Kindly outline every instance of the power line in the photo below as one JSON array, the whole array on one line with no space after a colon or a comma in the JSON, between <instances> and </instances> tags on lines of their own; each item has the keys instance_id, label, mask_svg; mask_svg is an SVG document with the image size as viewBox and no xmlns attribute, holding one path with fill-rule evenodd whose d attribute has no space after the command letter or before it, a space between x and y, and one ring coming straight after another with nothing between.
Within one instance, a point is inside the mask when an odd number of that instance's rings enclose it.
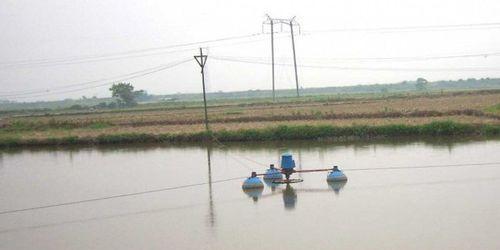
<instances>
[{"instance_id":1,"label":"power line","mask_svg":"<svg viewBox=\"0 0 500 250\"><path fill-rule=\"evenodd\" d=\"M24 60L5 62L0 62L0 69L3 69L17 67L28 67L37 66L41 67L61 65L68 65L95 62L108 61L151 56L187 51L194 49L193 48L170 51L165 51L146 54L141 53L190 46L198 46L202 44L212 43L240 39L249 38L263 35L265 33L254 33L252 34L226 37L222 38L193 42L148 48L114 53L110 53L91 55L76 57L70 57L46 59ZM439 25L427 26L413 26L393 27L371 28L339 28L320 30L314 30L306 32L305 35L316 33L335 32L352 32L373 31L396 32L421 31L432 30L443 30L476 29L495 29L500 28L500 23L478 23L476 24Z\"/></svg>"},{"instance_id":2,"label":"power line","mask_svg":"<svg viewBox=\"0 0 500 250\"><path fill-rule=\"evenodd\" d=\"M182 61L169 65L150 71L124 78L118 79L114 81L101 84L93 86L82 88L71 90L66 91L52 92L45 94L32 96L18 97L19 98L29 98L43 96L48 95L68 93L77 92L84 90L101 87L111 85L118 82L129 80L156 73L176 66L191 61L191 59L187 59Z\"/></svg>"},{"instance_id":3,"label":"power line","mask_svg":"<svg viewBox=\"0 0 500 250\"><path fill-rule=\"evenodd\" d=\"M228 44L220 44L212 45L204 47L205 48L214 48L228 46L235 46L245 44L260 42L266 41L269 39L265 37L264 38L254 39L256 40L244 41L235 42ZM287 37L291 36L290 35L285 33L279 32L275 32L273 33L277 34L275 38L281 39Z\"/></svg>"},{"instance_id":4,"label":"power line","mask_svg":"<svg viewBox=\"0 0 500 250\"><path fill-rule=\"evenodd\" d=\"M115 61L124 59L139 58L155 56L177 53L192 51L198 48L192 47L176 50L155 52L151 53L143 54L137 54L108 57L102 58L78 59L65 61L51 62L37 62L26 64L0 65L0 70L4 69L19 68L44 67L58 66L75 65L79 64L100 62L107 61ZM255 39L257 40L244 41L229 43L223 43L214 45L206 46L205 48L227 47L253 43L264 41L266 39ZM282 38L285 36L281 36L277 38Z\"/></svg>"},{"instance_id":5,"label":"power line","mask_svg":"<svg viewBox=\"0 0 500 250\"><path fill-rule=\"evenodd\" d=\"M113 84L119 82L136 78L152 74L174 67L193 60L191 58L187 59L165 65L157 67L124 75L120 76L123 78L117 79L113 81L87 87L86 87L64 91L49 92L52 90L48 90L23 94L5 95L0 95L4 97L6 96L18 98L28 98L44 96L49 95L67 93L76 92L89 89L101 87ZM58 89L71 87L73 86L82 85L82 83L78 84L73 84L61 87ZM98 80L96 81L92 81L83 83L83 84L87 84L99 82L103 80ZM44 92L44 94L34 95L32 94L42 93L40 92ZM124 77L123 76L128 76Z\"/></svg>"},{"instance_id":6,"label":"power line","mask_svg":"<svg viewBox=\"0 0 500 250\"><path fill-rule=\"evenodd\" d=\"M162 65L142 70L123 75L113 77L109 78L105 78L97 80L89 81L66 85L58 87L51 88L50 90L54 90L69 88L76 86L86 85L100 82L105 81L107 81L122 77L133 75L145 72L149 72L149 71L165 67L167 65ZM0 97L17 96L15 95L22 94L31 94L35 93L48 92L49 90L50 89L35 89L31 90L16 91L8 92L0 92L6 94L0 94ZM171 64L166 64L169 65Z\"/></svg>"},{"instance_id":7,"label":"power line","mask_svg":"<svg viewBox=\"0 0 500 250\"><path fill-rule=\"evenodd\" d=\"M500 28L500 22L495 22L491 23L482 23L462 24L440 25L414 26L385 27L373 28L337 28L318 30L304 31L305 34L321 33L332 32L397 32L420 31L433 31L454 30L458 30L483 29L496 29Z\"/></svg>"},{"instance_id":8,"label":"power line","mask_svg":"<svg viewBox=\"0 0 500 250\"><path fill-rule=\"evenodd\" d=\"M233 36L215 39L200 41L185 43L163 46L147 48L143 49L131 50L122 52L91 55L75 57L56 58L48 59L24 60L5 62L1 62L0 66L4 67L7 66L24 66L32 64L40 64L63 63L67 63L76 61L101 59L102 60L111 60L107 58L112 56L113 60L117 60L113 57L129 55L130 56L135 54L139 54L147 52L155 51L159 51L167 49L171 49L175 48L191 46L198 46L201 44L206 44L219 42L233 40L248 38L254 37L262 35L261 33L253 33L253 34Z\"/></svg>"},{"instance_id":9,"label":"power line","mask_svg":"<svg viewBox=\"0 0 500 250\"><path fill-rule=\"evenodd\" d=\"M23 60L4 62L0 62L0 67L26 66L55 65L62 64L60 65L112 60L117 60L127 58L140 57L156 55L156 54L136 55L141 53L191 46L198 46L203 44L248 38L264 35L264 33L252 33L252 34L232 36L208 40L184 43L162 46L112 53L108 53L82 56L78 56L58 58L27 60ZM319 30L315 30L307 31L305 34L332 32L353 32L368 31L403 32L410 31L443 30L476 29L495 29L500 28L500 23L477 23L473 24L440 25L418 26L387 27L373 28L338 28ZM180 52L178 51L159 52L158 54Z\"/></svg>"},{"instance_id":10,"label":"power line","mask_svg":"<svg viewBox=\"0 0 500 250\"><path fill-rule=\"evenodd\" d=\"M196 49L194 46L188 48L175 50L154 52L150 53L142 54L137 54L117 56L100 58L80 59L71 60L65 61L49 62L38 62L22 64L2 65L0 63L0 70L6 69L19 68L43 67L60 66L75 65L79 64L100 62L107 61L116 61L126 59L147 57L178 53L186 52L195 50ZM244 41L228 43L223 43L207 46L203 48L227 47L253 43L264 41L264 39L255 39L257 40ZM282 38L282 36L277 38Z\"/></svg>"},{"instance_id":11,"label":"power line","mask_svg":"<svg viewBox=\"0 0 500 250\"><path fill-rule=\"evenodd\" d=\"M500 56L500 52L488 52L486 53L464 54L451 55L433 56L417 56L395 57L342 57L320 58L313 58L301 57L301 60L322 61L410 61L431 60L448 59L469 58L480 57L485 58L497 56ZM218 57L225 58L237 58L241 59L258 60L267 61L270 59L267 57L240 57L222 56ZM291 58L281 57L276 59L285 60L291 60Z\"/></svg>"},{"instance_id":12,"label":"power line","mask_svg":"<svg viewBox=\"0 0 500 250\"><path fill-rule=\"evenodd\" d=\"M500 68L485 67L483 68L476 67L476 68L471 67L453 68L403 68L381 67L351 67L339 66L317 65L297 65L298 67L305 68L329 69L342 70L350 70L373 71L420 71L439 72L462 71L474 71L478 72L483 71L500 71ZM250 60L246 60L231 58L227 58L216 56L211 56L214 60L235 62L244 63L257 64L266 65L270 65L270 63L262 61ZM288 66L290 67L295 66L292 64L278 63L274 65Z\"/></svg>"},{"instance_id":13,"label":"power line","mask_svg":"<svg viewBox=\"0 0 500 250\"><path fill-rule=\"evenodd\" d=\"M0 65L0 69L18 68L41 67L59 66L64 65L73 65L77 64L90 63L106 61L113 61L132 58L138 58L145 57L162 55L176 53L191 51L194 49L192 48L186 48L188 49L174 50L175 51L158 52L146 54L133 55L115 56L117 57L102 58L90 59L61 62L44 62L27 64L13 65L6 65L4 66Z\"/></svg>"}]
</instances>

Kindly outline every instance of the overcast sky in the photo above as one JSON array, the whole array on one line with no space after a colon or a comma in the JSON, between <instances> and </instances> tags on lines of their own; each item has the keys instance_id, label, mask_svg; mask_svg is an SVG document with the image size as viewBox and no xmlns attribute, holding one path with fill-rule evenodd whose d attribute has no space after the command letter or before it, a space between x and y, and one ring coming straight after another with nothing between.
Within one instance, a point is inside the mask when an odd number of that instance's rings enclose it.
<instances>
[{"instance_id":1,"label":"overcast sky","mask_svg":"<svg viewBox=\"0 0 500 250\"><path fill-rule=\"evenodd\" d=\"M500 25L490 29L470 29L410 30L402 32L375 31L337 32L317 32L321 30L342 29L490 23L500 22L500 3L496 1L427 0L409 1L400 0L298 1L238 1L234 0L206 1L185 0L181 1L135 1L123 0L93 1L74 0L69 1L1 0L0 5L0 98L22 101L64 99L85 96L109 96L108 86L78 90L107 83L104 79L109 79L191 58L198 50L199 45L147 51L151 55L123 53L119 55L142 55L112 60L101 60L74 64L74 58L103 55L243 35L260 33L266 12L277 18L297 17L302 33L296 37L297 58L300 65L325 65L332 68L299 68L299 79L301 87L313 87L396 82L424 77L429 80L490 77L500 77L500 56L423 60L339 60L339 58L428 57L500 52ZM210 49L207 65L209 91L227 91L271 88L271 66L215 60L219 57L250 61L270 61L270 38L268 34L201 45ZM200 91L200 69L193 60L175 67L149 75L129 80L137 88L156 94ZM286 32L276 36L276 60L284 64L293 64L290 38ZM291 88L295 86L292 66L277 66L277 88ZM39 60L62 60L49 64L39 64ZM91 81L97 82L79 85Z\"/></svg>"}]
</instances>

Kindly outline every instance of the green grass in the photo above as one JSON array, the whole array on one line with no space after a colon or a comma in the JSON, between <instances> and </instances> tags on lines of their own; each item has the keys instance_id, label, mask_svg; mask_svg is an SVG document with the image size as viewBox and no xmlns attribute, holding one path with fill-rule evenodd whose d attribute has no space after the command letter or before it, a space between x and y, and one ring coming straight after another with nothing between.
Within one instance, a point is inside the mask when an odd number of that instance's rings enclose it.
<instances>
[{"instance_id":1,"label":"green grass","mask_svg":"<svg viewBox=\"0 0 500 250\"><path fill-rule=\"evenodd\" d=\"M485 112L491 113L496 115L500 115L500 103L499 103L495 105L487 108L486 107Z\"/></svg>"},{"instance_id":2,"label":"green grass","mask_svg":"<svg viewBox=\"0 0 500 250\"><path fill-rule=\"evenodd\" d=\"M436 90L432 90L428 92L405 91L386 93L330 93L320 94L318 93L301 95L301 97L289 96L285 96L278 98L274 103L270 97L254 97L226 98L218 99L210 98L207 100L209 108L220 107L246 107L258 105L293 104L297 104L315 102L326 102L330 103L352 101L367 100L406 99L425 97L428 98L435 98L445 96L453 96L477 94L492 94L499 93L500 89L493 89L489 90L451 90L442 92ZM181 110L186 109L198 109L203 107L203 103L200 95L198 98L172 102L163 102L140 104L136 107L117 109L87 110L75 111L70 111L62 109L42 110L1 111L11 115L16 114L24 116L39 116L50 117L89 114L114 113L129 113L149 111Z\"/></svg>"},{"instance_id":3,"label":"green grass","mask_svg":"<svg viewBox=\"0 0 500 250\"><path fill-rule=\"evenodd\" d=\"M84 123L77 123L69 121L59 121L54 119L50 119L48 123L41 123L26 121L14 121L8 124L3 128L0 129L0 130L10 132L33 131L42 131L54 129L70 129L81 128L96 129L100 129L108 127L113 126L111 123L102 121L92 121Z\"/></svg>"},{"instance_id":4,"label":"green grass","mask_svg":"<svg viewBox=\"0 0 500 250\"><path fill-rule=\"evenodd\" d=\"M422 125L397 125L369 126L353 126L339 127L326 125L316 126L305 125L299 126L280 126L261 129L245 129L233 131L199 132L195 133L177 134L161 134L161 135L137 133L129 133L105 135L100 135L95 138L88 138L72 136L56 138L48 138L36 140L23 140L16 136L0 136L0 146L6 147L17 146L58 145L87 144L107 144L130 143L165 143L188 142L209 142L217 138L218 141L228 142L233 141L270 141L293 140L348 140L365 139L385 137L406 137L431 136L435 137L444 136L496 136L500 135L500 125L477 125L463 124L450 121L443 122L434 122Z\"/></svg>"}]
</instances>

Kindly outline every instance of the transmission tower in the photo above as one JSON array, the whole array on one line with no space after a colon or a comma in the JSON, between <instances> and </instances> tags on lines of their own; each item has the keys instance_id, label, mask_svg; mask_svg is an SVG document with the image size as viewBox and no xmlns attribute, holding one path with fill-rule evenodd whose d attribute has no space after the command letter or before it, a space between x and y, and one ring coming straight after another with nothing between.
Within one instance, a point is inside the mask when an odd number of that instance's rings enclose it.
<instances>
[{"instance_id":1,"label":"transmission tower","mask_svg":"<svg viewBox=\"0 0 500 250\"><path fill-rule=\"evenodd\" d=\"M270 26L271 42L271 54L272 76L272 88L273 102L276 98L275 91L275 71L274 48L274 25L280 25L280 32L283 32L283 26L288 26L290 29L292 46L294 66L295 77L296 89L296 94L298 98L300 96L299 91L299 87L297 67L296 58L296 53L294 37L294 26L298 27L300 35L300 24L295 21L295 17L289 19L273 18L266 14L267 18L263 23L262 28L264 34L264 27L268 25Z\"/></svg>"}]
</instances>

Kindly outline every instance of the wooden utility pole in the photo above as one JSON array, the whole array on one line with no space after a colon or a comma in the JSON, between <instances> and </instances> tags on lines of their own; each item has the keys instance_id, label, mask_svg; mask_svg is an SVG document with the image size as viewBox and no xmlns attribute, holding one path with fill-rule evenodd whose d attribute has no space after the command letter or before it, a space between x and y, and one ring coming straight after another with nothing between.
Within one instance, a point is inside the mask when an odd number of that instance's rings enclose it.
<instances>
[{"instance_id":1,"label":"wooden utility pole","mask_svg":"<svg viewBox=\"0 0 500 250\"><path fill-rule=\"evenodd\" d=\"M194 56L195 59L198 63L201 68L202 79L203 95L204 106L205 122L205 127L207 132L209 131L208 118L207 104L206 97L205 81L204 72L204 67L207 59L207 55L203 55L203 51L201 47L200 50L200 55L196 56Z\"/></svg>"}]
</instances>

